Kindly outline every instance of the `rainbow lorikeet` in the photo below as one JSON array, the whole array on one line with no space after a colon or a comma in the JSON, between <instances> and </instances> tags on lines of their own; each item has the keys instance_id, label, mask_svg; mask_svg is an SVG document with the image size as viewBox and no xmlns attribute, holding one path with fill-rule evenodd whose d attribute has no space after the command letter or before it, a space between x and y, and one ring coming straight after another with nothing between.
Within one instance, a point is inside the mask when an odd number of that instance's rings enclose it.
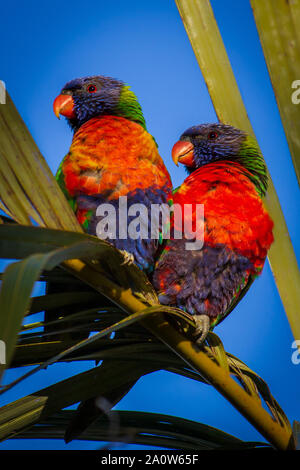
<instances>
[{"instance_id":1,"label":"rainbow lorikeet","mask_svg":"<svg viewBox=\"0 0 300 470\"><path fill-rule=\"evenodd\" d=\"M261 273L268 251L273 241L273 223L264 207L262 199L267 189L267 172L262 155L255 140L244 132L228 125L219 123L194 126L186 130L172 149L173 162L184 164L189 175L178 189L173 191L173 207L180 207L183 216L178 222L173 216L171 235L156 265L153 278L154 285L159 294L159 299L162 304L179 307L195 316L197 342L203 341L209 331L226 317L246 292L255 278ZM204 204L203 235L203 246L199 249L186 249L187 240L191 243L190 237L194 235L196 241L196 204ZM191 232L177 239L174 234L182 229L182 222L186 223L190 217ZM185 215L184 206L189 204L192 209Z\"/></svg>"},{"instance_id":2,"label":"rainbow lorikeet","mask_svg":"<svg viewBox=\"0 0 300 470\"><path fill-rule=\"evenodd\" d=\"M126 196L128 208L134 204L143 204L150 211L151 204L161 204L167 202L167 195L172 188L169 174L158 152L155 140L147 131L141 107L135 95L126 84L119 80L102 76L94 76L72 80L65 85L53 105L55 114L65 116L74 132L72 143L69 152L62 161L56 176L58 182L74 210L78 220L87 233L98 236L97 227L101 218L96 214L98 206L108 202L116 211L116 230L113 237L107 235L106 240L112 243L116 248L129 254L140 268L146 271L153 269L159 240L151 238L149 229L149 237L133 239L124 234L124 228L119 223L119 198ZM135 217L128 213L128 225ZM151 224L147 219L146 224Z\"/></svg>"},{"instance_id":3,"label":"rainbow lorikeet","mask_svg":"<svg viewBox=\"0 0 300 470\"><path fill-rule=\"evenodd\" d=\"M144 271L149 275L153 269L159 246L159 239L151 237L150 225L151 205L167 203L168 195L172 189L170 176L158 152L155 140L147 131L141 107L135 95L126 84L119 80L102 76L94 76L72 80L65 85L53 105L55 114L65 116L74 133L70 149L60 165L56 177L59 184L76 214L78 220L84 230L90 234L99 236L98 229L102 216L96 211L101 204L110 204L115 210L116 229L114 234L105 238L117 248L124 252L125 260L131 259ZM134 204L143 205L148 210L149 218L143 219L140 225L148 229L149 237L131 238L126 232L120 221L120 200L125 197L128 210ZM76 417L69 425L65 437L66 441L70 441L102 413L94 397L80 404ZM136 381L131 377L126 384L116 385L104 398L112 407L126 394ZM108 360L104 360L96 372L105 378L106 371L115 366ZM136 214L130 215L129 210L126 224L130 225ZM58 285L51 288L50 292L57 292L62 288ZM61 315L73 313L70 309L59 313ZM160 227L161 223L158 219L155 226Z\"/></svg>"}]
</instances>

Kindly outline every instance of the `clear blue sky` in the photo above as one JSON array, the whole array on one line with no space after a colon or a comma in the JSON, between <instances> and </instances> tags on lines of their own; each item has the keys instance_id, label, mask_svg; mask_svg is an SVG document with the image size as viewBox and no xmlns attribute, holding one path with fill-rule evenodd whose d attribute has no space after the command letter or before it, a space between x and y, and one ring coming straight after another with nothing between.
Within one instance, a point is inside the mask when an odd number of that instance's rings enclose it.
<instances>
[{"instance_id":1,"label":"clear blue sky","mask_svg":"<svg viewBox=\"0 0 300 470\"><path fill-rule=\"evenodd\" d=\"M172 177L174 186L180 185L186 175L183 169L175 167L170 156L171 147L185 128L193 125L217 120L203 79L174 2L163 0L122 0L89 2L52 0L46 3L30 0L26 2L17 0L1 4L1 60L0 79L4 80L17 107L52 170L55 171L71 142L71 133L65 121L58 121L52 111L52 102L66 81L79 76L102 74L125 80L137 95L143 108L149 132L153 134ZM212 5L250 118L277 190L299 263L300 247L300 195L289 152L248 0L213 0ZM215 331L221 338L227 351L237 356L266 380L274 396L285 411L290 420L300 419L299 394L300 365L293 365L291 359L293 338L268 263L261 277L236 309ZM158 412L184 417L214 426L245 440L264 440L213 388L166 372L159 372L144 377L122 401L117 408ZM88 363L53 366L14 389L5 399L5 403L92 366ZM0 444L0 449L96 449L100 443L77 442L66 445L59 441L29 441L11 440ZM7 381L15 377L15 371L9 371Z\"/></svg>"}]
</instances>

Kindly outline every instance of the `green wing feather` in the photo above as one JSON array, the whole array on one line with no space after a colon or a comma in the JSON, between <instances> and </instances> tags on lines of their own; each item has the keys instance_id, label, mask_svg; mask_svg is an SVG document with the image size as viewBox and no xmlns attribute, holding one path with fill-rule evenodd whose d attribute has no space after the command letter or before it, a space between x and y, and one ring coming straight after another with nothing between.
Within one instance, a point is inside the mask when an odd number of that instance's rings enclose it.
<instances>
[{"instance_id":1,"label":"green wing feather","mask_svg":"<svg viewBox=\"0 0 300 470\"><path fill-rule=\"evenodd\" d=\"M60 165L55 176L57 182L68 201L73 211L76 212L77 207L76 198L71 196L66 187L65 182L64 176L63 169L64 160L63 159Z\"/></svg>"}]
</instances>

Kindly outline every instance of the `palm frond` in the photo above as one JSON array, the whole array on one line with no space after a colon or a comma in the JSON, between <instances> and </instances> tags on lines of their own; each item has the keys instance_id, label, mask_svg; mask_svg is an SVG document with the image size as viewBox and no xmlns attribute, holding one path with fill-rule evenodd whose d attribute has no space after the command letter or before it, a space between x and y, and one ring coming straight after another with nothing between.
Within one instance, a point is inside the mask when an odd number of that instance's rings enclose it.
<instances>
[{"instance_id":1,"label":"palm frond","mask_svg":"<svg viewBox=\"0 0 300 470\"><path fill-rule=\"evenodd\" d=\"M298 90L300 86L300 37L299 32L300 8L300 4L299 0L294 0L290 2L285 0L267 0L263 2L256 0L251 0L251 4L269 72L282 121L288 142L298 182L300 182L300 142L298 126L300 119L299 94Z\"/></svg>"},{"instance_id":2,"label":"palm frond","mask_svg":"<svg viewBox=\"0 0 300 470\"><path fill-rule=\"evenodd\" d=\"M88 334L95 333L84 340L79 342L51 341L51 334L44 329L45 322L30 322L30 316L49 307L48 301L53 305L53 296L46 295L30 299L30 294L33 283L43 275L43 269L51 269L68 256L77 256L82 254L86 260L88 255L101 260L101 251L107 256L106 249L116 251L113 247L107 244L92 242L89 236L80 235L86 242L70 239L71 243L68 247L64 236L65 247L53 249L52 241L56 231L37 227L14 226L14 237L11 233L11 227L4 224L0 228L0 240L6 240L5 251L0 251L0 257L11 257L12 247L16 242L19 232L20 245L19 256L30 255L9 266L3 278L3 288L0 294L4 292L8 302L4 303L2 321L14 315L21 317L27 311L26 324L22 327L6 320L8 325L14 328L14 340L17 344L16 350L11 346L14 355L11 360L11 367L35 365L37 366L0 390L3 393L33 374L57 361L88 360L92 359L97 361L107 359L114 362L114 366L109 369L111 374L119 378L124 375L124 383L130 383L146 373L162 369L190 377L201 382L211 383L201 372L188 364L168 347L157 340L156 336L148 333L136 322L154 313L163 312L169 316L169 329L175 318L179 329L193 323L192 317L180 310L164 307L157 304L126 316L123 310L103 300L103 296L95 292L89 301L95 302L95 306L89 310L84 309L73 314L73 318L62 318L52 322L55 327L52 334L65 331L67 322L72 332L84 327ZM202 354L215 366L220 367L227 378L231 374L236 377L247 394L260 408L262 398L271 411L272 419L285 429L289 429L288 420L262 379L238 359L225 352L221 340L213 333L209 333ZM70 392L73 385L56 384L53 388L38 392L39 396L48 396L46 408L41 411L43 416L48 416L49 410L55 412L80 400L92 398L95 394L103 394L107 385L103 386L105 379L98 373L100 388L87 386L88 392L81 396L82 387L76 386L80 393ZM15 409L22 411L17 420L22 430L24 425L28 426L28 416L23 416L23 401L27 407L31 397L25 397L2 409L6 420L0 428L4 435L11 419L16 420ZM24 274L29 287L23 292L18 291L19 300L17 305L9 300L14 298L16 283L8 282L13 275L18 279L23 279ZM28 231L34 235L37 253L29 252L26 240L31 238L26 235ZM54 294L55 308L63 307L70 298ZM24 270L24 263L37 263L36 258L38 254L39 268L29 272ZM109 334L124 328L127 336L110 338ZM38 234L41 233L41 243L43 248L48 247L49 252L39 253ZM41 416L35 413L31 415L33 422ZM77 290L77 297L87 294ZM113 381L111 377L108 382L113 390ZM62 402L57 398L62 389ZM130 365L130 374L126 365L127 360ZM56 397L51 407L51 396ZM59 235L55 240L59 247ZM137 269L129 265L129 271ZM13 418L8 412L13 409ZM92 243L95 251L90 252ZM65 386L69 393L65 395ZM11 265L14 269L11 274ZM31 398L35 402L35 396Z\"/></svg>"},{"instance_id":3,"label":"palm frond","mask_svg":"<svg viewBox=\"0 0 300 470\"><path fill-rule=\"evenodd\" d=\"M95 422L80 436L80 440L98 441L108 441L104 448L113 448L117 444L136 444L161 447L178 450L243 450L261 448L270 448L267 443L259 442L245 442L213 427L188 420L167 415L142 412L120 411L113 411ZM71 410L64 410L41 422L15 436L16 438L25 439L41 438L48 439L63 439L64 431L76 413Z\"/></svg>"}]
</instances>

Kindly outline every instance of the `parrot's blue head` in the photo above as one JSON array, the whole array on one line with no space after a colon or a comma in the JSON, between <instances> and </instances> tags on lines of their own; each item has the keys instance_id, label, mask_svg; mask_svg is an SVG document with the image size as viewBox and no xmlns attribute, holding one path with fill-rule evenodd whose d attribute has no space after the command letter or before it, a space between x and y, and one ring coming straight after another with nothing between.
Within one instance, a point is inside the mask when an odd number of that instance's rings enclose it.
<instances>
[{"instance_id":1,"label":"parrot's blue head","mask_svg":"<svg viewBox=\"0 0 300 470\"><path fill-rule=\"evenodd\" d=\"M221 160L236 160L240 152L242 144L246 138L246 134L242 131L227 125L217 123L215 124L204 124L191 127L182 134L179 141L174 145L172 153L174 161L185 164L189 173L206 164Z\"/></svg>"},{"instance_id":2,"label":"parrot's blue head","mask_svg":"<svg viewBox=\"0 0 300 470\"><path fill-rule=\"evenodd\" d=\"M92 76L90 77L78 78L71 81L66 84L61 91L60 95L56 98L53 105L54 111L57 117L61 115L66 117L72 129L75 131L83 124L87 121L95 117L103 115L112 115L124 117L140 124L145 128L145 122L141 108L135 95L125 83L119 80L113 78L102 76Z\"/></svg>"},{"instance_id":3,"label":"parrot's blue head","mask_svg":"<svg viewBox=\"0 0 300 470\"><path fill-rule=\"evenodd\" d=\"M176 164L181 163L185 165L188 173L191 173L204 165L220 161L226 161L239 164L249 172L249 176L255 184L261 195L265 193L267 186L267 173L266 166L256 140L245 132L232 126L219 123L203 124L191 127L182 134L179 141L173 146L172 153L172 158Z\"/></svg>"}]
</instances>

